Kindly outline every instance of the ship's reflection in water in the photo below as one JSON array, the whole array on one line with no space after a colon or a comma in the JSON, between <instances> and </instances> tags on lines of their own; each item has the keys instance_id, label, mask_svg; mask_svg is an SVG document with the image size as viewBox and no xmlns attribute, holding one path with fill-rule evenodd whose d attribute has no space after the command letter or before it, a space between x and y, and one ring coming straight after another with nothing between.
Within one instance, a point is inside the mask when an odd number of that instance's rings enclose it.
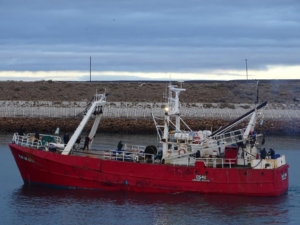
<instances>
[{"instance_id":1,"label":"ship's reflection in water","mask_svg":"<svg viewBox=\"0 0 300 225\"><path fill-rule=\"evenodd\" d=\"M54 189L36 186L24 186L15 190L12 195L10 207L13 207L14 217L11 222L16 224L22 221L26 224L30 224L35 221L39 224L108 224L241 224L246 222L246 224L260 224L264 223L275 224L287 223L289 220L289 208L288 195L284 195L279 197L255 197L223 195L203 195L188 193L164 194L153 194L126 192L112 192L81 190L72 190Z\"/></svg>"}]
</instances>

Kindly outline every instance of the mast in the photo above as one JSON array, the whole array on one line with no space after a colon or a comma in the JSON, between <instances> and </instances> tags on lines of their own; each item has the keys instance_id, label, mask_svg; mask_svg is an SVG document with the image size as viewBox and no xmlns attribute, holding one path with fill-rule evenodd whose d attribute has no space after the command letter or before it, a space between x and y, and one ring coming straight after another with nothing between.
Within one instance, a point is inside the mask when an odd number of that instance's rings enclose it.
<instances>
[{"instance_id":1,"label":"mast","mask_svg":"<svg viewBox=\"0 0 300 225\"><path fill-rule=\"evenodd\" d=\"M256 94L256 100L255 104L258 104L259 100L259 81L257 81L257 85Z\"/></svg>"},{"instance_id":2,"label":"mast","mask_svg":"<svg viewBox=\"0 0 300 225\"><path fill-rule=\"evenodd\" d=\"M257 106L254 110L254 111L251 118L245 131L243 137L244 139L248 139L247 138L251 131L252 132L253 132L257 121L257 112L258 108ZM256 88L256 98L255 105L258 104L258 101L259 97L258 99L259 89L259 81L257 81Z\"/></svg>"},{"instance_id":3,"label":"mast","mask_svg":"<svg viewBox=\"0 0 300 225\"><path fill-rule=\"evenodd\" d=\"M180 105L179 96L181 91L185 91L185 89L179 88L178 88L174 85L169 84L168 89L169 87L168 102L168 107L165 108L164 123L164 129L162 141L163 145L163 159L167 154L168 149L168 145L169 129L170 117L175 115L176 122L175 127L177 128L175 128L177 132L180 132ZM173 91L175 95L173 98Z\"/></svg>"},{"instance_id":4,"label":"mast","mask_svg":"<svg viewBox=\"0 0 300 225\"><path fill-rule=\"evenodd\" d=\"M169 91L170 91L168 99L169 110L169 114L170 116L175 115L176 121L176 125L175 123L176 129L176 131L180 131L180 105L179 96L181 91L185 91L186 89L181 88L177 88L177 87L173 85L169 85ZM175 95L173 98L173 93L172 93L173 91Z\"/></svg>"}]
</instances>

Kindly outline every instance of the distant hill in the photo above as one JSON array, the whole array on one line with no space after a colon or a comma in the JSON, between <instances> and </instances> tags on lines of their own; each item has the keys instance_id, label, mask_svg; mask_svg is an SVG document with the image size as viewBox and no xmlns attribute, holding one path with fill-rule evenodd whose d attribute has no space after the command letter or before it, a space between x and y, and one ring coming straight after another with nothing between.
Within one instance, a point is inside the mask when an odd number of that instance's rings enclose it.
<instances>
[{"instance_id":1,"label":"distant hill","mask_svg":"<svg viewBox=\"0 0 300 225\"><path fill-rule=\"evenodd\" d=\"M90 100L96 92L101 93L105 90L109 92L108 101L116 101L120 102L124 101L133 102L165 102L164 96L166 96L168 81L110 81L105 82L101 81L87 82L68 82L47 80L49 81L24 82L22 81L0 81L0 100L21 100L25 101L34 100L57 101L75 101ZM191 103L195 102L208 103L254 103L256 100L256 87L257 81L251 80L235 80L233 81L187 81L182 84L183 88L187 89L187 92L182 92L180 98L182 103ZM293 104L293 103L300 104L300 80L263 80L259 82L259 102L266 101L270 103ZM174 81L173 84L181 85Z\"/></svg>"}]
</instances>

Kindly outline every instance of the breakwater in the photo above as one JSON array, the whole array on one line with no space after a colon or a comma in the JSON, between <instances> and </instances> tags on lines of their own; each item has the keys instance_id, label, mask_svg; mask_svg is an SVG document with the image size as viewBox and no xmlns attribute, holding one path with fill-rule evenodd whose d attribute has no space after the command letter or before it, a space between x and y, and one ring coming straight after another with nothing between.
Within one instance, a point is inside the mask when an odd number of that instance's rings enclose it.
<instances>
[{"instance_id":1,"label":"breakwater","mask_svg":"<svg viewBox=\"0 0 300 225\"><path fill-rule=\"evenodd\" d=\"M32 132L36 129L38 129L40 133L54 133L57 127L59 127L61 132L67 131L73 133L82 119L78 118L41 118L19 117L2 117L0 120L0 132L16 132L21 124L24 126L27 132ZM148 118L140 118L136 119L130 118L103 118L97 131L99 133L114 133L137 134L155 134L156 130L152 119ZM258 132L263 132L268 134L291 135L300 135L300 119L290 119L286 118L281 120L275 119L264 120L263 126L258 125L257 128ZM183 118L192 130L215 130L222 126L228 124L231 120L219 118L220 119L210 118ZM90 120L82 133L87 133L92 126L94 120ZM245 121L238 126L243 127L247 126Z\"/></svg>"},{"instance_id":2,"label":"breakwater","mask_svg":"<svg viewBox=\"0 0 300 225\"><path fill-rule=\"evenodd\" d=\"M21 124L25 126L27 132L31 132L37 129L41 132L53 133L58 126L63 133L65 131L72 132L76 129L82 118L82 113L89 102L47 101L0 101L0 132L15 132ZM144 134L157 133L152 119L152 112L155 116L162 117L164 114L165 103L137 102L107 102L103 112L103 118L99 127L98 132L137 134ZM231 104L209 103L181 103L181 117L185 120L192 130L215 130L225 125L241 116L250 110L255 105L247 104ZM300 134L300 106L297 104L268 104L260 117L264 117L264 124L257 129L273 134ZM86 132L92 125L92 119L88 123ZM239 128L246 126L246 123L242 123Z\"/></svg>"}]
</instances>

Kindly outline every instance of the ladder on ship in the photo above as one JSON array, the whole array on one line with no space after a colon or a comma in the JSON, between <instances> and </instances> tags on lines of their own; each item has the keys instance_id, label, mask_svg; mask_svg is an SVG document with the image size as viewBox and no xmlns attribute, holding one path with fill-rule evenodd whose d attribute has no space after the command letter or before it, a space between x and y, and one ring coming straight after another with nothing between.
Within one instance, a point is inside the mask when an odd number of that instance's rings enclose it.
<instances>
[{"instance_id":1,"label":"ladder on ship","mask_svg":"<svg viewBox=\"0 0 300 225\"><path fill-rule=\"evenodd\" d=\"M164 125L159 125L156 120L156 119L159 120L164 120L161 118L157 117L156 118L152 112L152 117L157 131L158 137L159 135L159 140L163 139L161 138L161 134L163 131Z\"/></svg>"}]
</instances>

